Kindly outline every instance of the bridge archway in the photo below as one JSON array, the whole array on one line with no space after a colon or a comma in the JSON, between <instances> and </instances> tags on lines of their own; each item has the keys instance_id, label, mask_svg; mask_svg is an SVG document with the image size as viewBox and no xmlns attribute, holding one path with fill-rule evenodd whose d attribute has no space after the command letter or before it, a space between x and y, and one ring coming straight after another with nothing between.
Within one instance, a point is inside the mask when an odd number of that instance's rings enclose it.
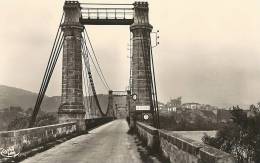
<instances>
[{"instance_id":1,"label":"bridge archway","mask_svg":"<svg viewBox=\"0 0 260 163\"><path fill-rule=\"evenodd\" d=\"M151 41L150 34L152 30L152 26L149 22L148 12L149 10L147 2L136 2L133 4L133 8L90 8L91 4L81 4L76 1L66 1L64 5L64 10L65 16L64 21L62 24L62 29L64 34L63 57L62 80L62 97L61 106L59 109L59 121L62 122L78 120L80 124L83 119L85 113L83 105L82 78L81 74L82 74L81 48L82 33L84 29L84 25L130 25L130 30L133 36L131 66L131 83L130 88L131 93L135 95L137 99L131 100L133 105L129 108L130 114L130 118L132 122L136 119L142 119L143 114L148 115L153 122L155 118L155 104L153 79L153 75L151 69ZM132 10L133 17L128 17Z\"/></svg>"},{"instance_id":2,"label":"bridge archway","mask_svg":"<svg viewBox=\"0 0 260 163\"><path fill-rule=\"evenodd\" d=\"M58 52L63 48L62 69L62 87L61 104L58 111L59 121L61 123L73 121L77 121L80 129L84 131L85 123L85 110L83 102L83 92L82 73L84 76L82 62L83 64L82 55L85 63L88 62L88 58L87 54L83 55L81 54L88 51L84 35L85 29L84 25L129 25L132 36L132 42L130 70L130 93L127 95L129 103L128 107L131 127L135 125L135 120L144 120L158 127L158 107L155 80L153 66L151 39L150 34L153 28L149 21L149 10L147 2L136 2L133 4L113 4L111 5L124 6L131 6L127 7L113 8L109 7L111 4L101 4L79 3L78 1L66 1L63 8L64 12L64 18L63 18L59 28L62 32L62 38L58 46ZM111 96L111 90L109 93L109 104L106 113L103 113L100 107L96 93L94 82L89 67L87 67L87 72L96 104L97 103L101 116L106 116L113 113L109 110L113 96ZM44 85L39 92L40 96L37 100L32 118L32 122L35 121L36 116L40 106L41 102L46 90L46 81L43 81L42 85ZM50 74L48 71L49 62L47 68L47 86L52 72ZM56 61L54 61L54 67L52 64L50 72L55 67ZM91 7L91 5L99 5L102 7Z\"/></svg>"}]
</instances>

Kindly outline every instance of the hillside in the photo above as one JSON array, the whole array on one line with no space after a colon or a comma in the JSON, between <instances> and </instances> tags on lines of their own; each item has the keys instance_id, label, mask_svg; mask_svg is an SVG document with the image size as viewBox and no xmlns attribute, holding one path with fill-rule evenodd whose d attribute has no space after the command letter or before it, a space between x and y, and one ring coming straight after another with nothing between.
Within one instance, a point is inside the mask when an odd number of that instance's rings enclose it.
<instances>
[{"instance_id":1,"label":"hillside","mask_svg":"<svg viewBox=\"0 0 260 163\"><path fill-rule=\"evenodd\" d=\"M0 85L0 109L2 109L11 106L20 106L24 109L28 109L26 108L32 107L33 103L35 103L37 96L37 94L29 91L18 88L11 87L2 85Z\"/></svg>"},{"instance_id":2,"label":"hillside","mask_svg":"<svg viewBox=\"0 0 260 163\"><path fill-rule=\"evenodd\" d=\"M0 85L0 109L9 108L7 107L14 106L19 106L23 109L25 110L29 108L33 108L35 104L37 97L37 93L31 92L23 89L12 87L7 86L3 85ZM54 96L55 97L51 97L45 96L43 101L42 104L42 110L50 112L55 110L59 105L60 97Z\"/></svg>"},{"instance_id":3,"label":"hillside","mask_svg":"<svg viewBox=\"0 0 260 163\"><path fill-rule=\"evenodd\" d=\"M37 93L31 92L23 89L0 85L0 110L7 108L11 106L19 106L23 109L25 110L29 108L33 108L35 104L37 97ZM41 110L47 112L57 112L60 104L60 96L55 96L51 97L45 96L41 106ZM101 95L103 94L99 95L98 96L101 106L105 113L107 107L108 99L108 95Z\"/></svg>"}]
</instances>

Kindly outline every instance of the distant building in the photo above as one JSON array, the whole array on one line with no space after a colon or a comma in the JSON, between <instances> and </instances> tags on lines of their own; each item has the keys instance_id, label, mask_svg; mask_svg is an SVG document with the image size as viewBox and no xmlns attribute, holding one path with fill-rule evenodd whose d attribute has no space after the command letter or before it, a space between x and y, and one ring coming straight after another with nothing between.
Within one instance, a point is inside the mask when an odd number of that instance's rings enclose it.
<instances>
[{"instance_id":1,"label":"distant building","mask_svg":"<svg viewBox=\"0 0 260 163\"><path fill-rule=\"evenodd\" d=\"M166 104L160 103L158 103L159 109L161 113L181 112L184 110L204 110L213 111L215 115L217 115L217 111L219 108L215 106L213 106L206 104L202 104L194 102L187 103L183 103L182 105L182 97L177 97L179 98L172 99L168 102Z\"/></svg>"},{"instance_id":2,"label":"distant building","mask_svg":"<svg viewBox=\"0 0 260 163\"><path fill-rule=\"evenodd\" d=\"M158 106L161 114L162 113L167 114L172 112L176 112L177 108L179 108L181 105L181 97L179 97L175 99L172 99L168 102L166 103L168 104L158 103Z\"/></svg>"},{"instance_id":3,"label":"distant building","mask_svg":"<svg viewBox=\"0 0 260 163\"><path fill-rule=\"evenodd\" d=\"M159 110L161 110L166 107L165 106L163 103L159 102L158 101L158 106Z\"/></svg>"},{"instance_id":4,"label":"distant building","mask_svg":"<svg viewBox=\"0 0 260 163\"><path fill-rule=\"evenodd\" d=\"M176 112L177 108L175 107L171 107L167 108L168 110L168 112Z\"/></svg>"},{"instance_id":5,"label":"distant building","mask_svg":"<svg viewBox=\"0 0 260 163\"><path fill-rule=\"evenodd\" d=\"M165 106L165 109L169 112L176 112L177 108L179 108L181 105L181 97L179 97L175 99L172 99L168 102L167 103Z\"/></svg>"},{"instance_id":6,"label":"distant building","mask_svg":"<svg viewBox=\"0 0 260 163\"><path fill-rule=\"evenodd\" d=\"M170 102L169 101L166 105L171 108L173 107L177 107L176 108L181 106L182 102L181 101L182 97L179 97L175 99L171 99Z\"/></svg>"},{"instance_id":7,"label":"distant building","mask_svg":"<svg viewBox=\"0 0 260 163\"><path fill-rule=\"evenodd\" d=\"M182 104L182 106L180 107L187 109L195 110L196 109L200 109L201 105L202 104L196 103L192 102L194 103L186 103Z\"/></svg>"}]
</instances>

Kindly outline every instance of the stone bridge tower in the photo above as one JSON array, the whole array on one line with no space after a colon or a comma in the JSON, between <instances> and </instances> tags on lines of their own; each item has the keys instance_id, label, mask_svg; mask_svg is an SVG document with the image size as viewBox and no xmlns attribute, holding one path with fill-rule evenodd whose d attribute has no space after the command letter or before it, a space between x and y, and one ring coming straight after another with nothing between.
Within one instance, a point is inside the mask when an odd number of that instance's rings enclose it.
<instances>
[{"instance_id":1,"label":"stone bridge tower","mask_svg":"<svg viewBox=\"0 0 260 163\"><path fill-rule=\"evenodd\" d=\"M84 131L85 125L84 117L85 115L85 111L83 103L82 77L82 61L81 50L82 52L81 45L82 33L85 27L80 23L81 11L80 7L80 3L76 1L66 1L63 9L64 9L65 16L64 21L62 25L62 29L64 34L63 55L62 66L62 92L61 105L58 112L59 118L60 123L71 121L77 121L80 129Z\"/></svg>"},{"instance_id":2,"label":"stone bridge tower","mask_svg":"<svg viewBox=\"0 0 260 163\"><path fill-rule=\"evenodd\" d=\"M84 29L84 25L90 24L109 25L113 24L116 25L130 25L130 30L133 36L132 40L133 42L131 65L132 70L131 73L132 78L131 83L131 93L137 97L131 106L130 113L130 122L134 122L136 120L143 120L144 114L150 118L146 122L153 122L154 112L152 89L152 78L150 57L151 53L151 41L150 34L152 30L152 27L149 22L148 14L149 10L147 2L134 2L134 19L126 20L128 19L117 19L116 16L113 20L109 19L100 19L98 18L94 20L82 18L80 3L77 1L66 1L64 7L65 18L62 27L64 35L63 57L62 74L62 96L61 105L58 112L60 122L77 121L80 128L84 130L85 124L84 119L85 115L85 111L83 103L82 78L82 61L81 54L82 50L81 45L82 37L82 33Z\"/></svg>"},{"instance_id":3,"label":"stone bridge tower","mask_svg":"<svg viewBox=\"0 0 260 163\"><path fill-rule=\"evenodd\" d=\"M130 114L130 118L133 118L133 116L139 120L143 120L143 117L145 114L149 116L148 122L152 122L153 118L153 108L151 84L152 80L151 69L150 57L151 47L151 41L150 34L152 30L152 27L149 22L148 11L149 13L148 2L134 2L134 23L130 26L130 30L132 33L132 59L131 63L132 71L132 86L131 90L133 95L136 95L136 100L134 100L134 109L132 106Z\"/></svg>"}]
</instances>

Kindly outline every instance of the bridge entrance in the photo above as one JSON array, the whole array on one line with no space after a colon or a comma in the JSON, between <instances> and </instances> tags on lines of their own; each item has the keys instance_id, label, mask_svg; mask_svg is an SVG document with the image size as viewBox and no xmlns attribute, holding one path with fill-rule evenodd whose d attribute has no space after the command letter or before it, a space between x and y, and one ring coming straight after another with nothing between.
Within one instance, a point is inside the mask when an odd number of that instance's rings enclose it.
<instances>
[{"instance_id":1,"label":"bridge entrance","mask_svg":"<svg viewBox=\"0 0 260 163\"><path fill-rule=\"evenodd\" d=\"M109 91L107 111L103 111L100 104L96 93L94 81L91 72L89 61L91 59L89 49L93 49L92 45L87 45L86 42L89 41L88 35L84 26L87 25L129 25L132 36L131 42L130 85L130 90L126 92L127 105L126 105L131 126L135 126L135 120L144 121L158 127L159 122L156 88L154 73L151 40L150 34L152 30L152 26L149 22L149 18L148 14L149 10L147 2L136 2L133 4L106 4L80 3L77 1L66 1L63 8L64 14L58 32L58 52L63 48L62 69L62 87L61 104L58 111L59 119L60 123L71 121L77 121L80 127L84 130L85 122L84 120L86 112L84 105L83 84L83 79L84 75L88 77L89 86L93 94L93 100L96 104L101 116L114 116L117 109L113 108L114 95L112 90ZM35 119L43 97L47 88L45 78L42 83L43 87L40 91L37 100L32 118L32 124ZM47 65L47 85L53 69L49 71ZM57 60L54 55L54 67ZM117 6L116 8L110 6Z\"/></svg>"}]
</instances>

